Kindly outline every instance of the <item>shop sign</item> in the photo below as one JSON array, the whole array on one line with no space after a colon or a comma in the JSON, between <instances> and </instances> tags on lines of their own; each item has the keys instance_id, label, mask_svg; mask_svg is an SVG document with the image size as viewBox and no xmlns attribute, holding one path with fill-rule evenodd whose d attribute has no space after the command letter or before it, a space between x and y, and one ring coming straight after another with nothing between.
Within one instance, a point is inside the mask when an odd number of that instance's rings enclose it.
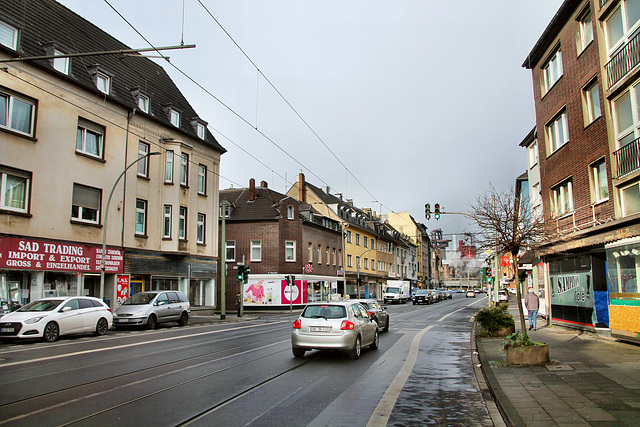
<instances>
[{"instance_id":1,"label":"shop sign","mask_svg":"<svg viewBox=\"0 0 640 427\"><path fill-rule=\"evenodd\" d=\"M116 292L116 296L117 304L120 305L129 297L130 281L130 276L127 274L120 274L116 276L117 289Z\"/></svg>"},{"instance_id":2,"label":"shop sign","mask_svg":"<svg viewBox=\"0 0 640 427\"><path fill-rule=\"evenodd\" d=\"M102 247L62 243L16 238L2 237L0 241L0 269L59 271L67 271L91 273L99 273L102 256ZM105 273L123 273L123 250L107 248L105 256Z\"/></svg>"}]
</instances>

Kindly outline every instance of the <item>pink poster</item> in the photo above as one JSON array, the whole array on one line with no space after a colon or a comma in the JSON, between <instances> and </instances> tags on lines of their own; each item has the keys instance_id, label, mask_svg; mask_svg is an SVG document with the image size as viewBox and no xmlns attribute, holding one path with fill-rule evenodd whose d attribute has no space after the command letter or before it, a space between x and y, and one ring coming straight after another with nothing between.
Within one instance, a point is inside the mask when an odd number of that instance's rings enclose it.
<instances>
[{"instance_id":1,"label":"pink poster","mask_svg":"<svg viewBox=\"0 0 640 427\"><path fill-rule=\"evenodd\" d=\"M282 280L281 283L282 292L281 295L281 300L282 304L305 304L307 301L307 297L306 292L302 292L303 281L299 280L295 280L295 285L289 286L286 280Z\"/></svg>"},{"instance_id":2,"label":"pink poster","mask_svg":"<svg viewBox=\"0 0 640 427\"><path fill-rule=\"evenodd\" d=\"M117 275L117 287L116 294L117 304L121 305L129 296L129 290L130 286L129 283L130 279L129 275Z\"/></svg>"}]
</instances>

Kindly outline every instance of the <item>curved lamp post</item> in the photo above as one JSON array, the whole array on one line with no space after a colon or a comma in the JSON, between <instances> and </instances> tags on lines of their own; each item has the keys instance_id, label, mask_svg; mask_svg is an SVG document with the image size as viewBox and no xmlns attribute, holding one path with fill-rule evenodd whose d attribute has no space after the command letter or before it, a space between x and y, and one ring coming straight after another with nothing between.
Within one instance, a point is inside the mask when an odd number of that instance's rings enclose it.
<instances>
[{"instance_id":1,"label":"curved lamp post","mask_svg":"<svg viewBox=\"0 0 640 427\"><path fill-rule=\"evenodd\" d=\"M105 209L104 220L102 249L100 269L101 270L100 281L100 299L104 299L104 286L106 243L107 228L108 212L111 199L113 194L120 179L123 177L127 170L140 161L149 157L153 155L160 155L162 152L152 152L140 157L136 160L130 163L122 172L116 180L110 192Z\"/></svg>"},{"instance_id":2,"label":"curved lamp post","mask_svg":"<svg viewBox=\"0 0 640 427\"><path fill-rule=\"evenodd\" d=\"M360 254L357 264L357 297L359 300L360 296L360 264L362 260L362 256L366 253L373 250L377 250L375 248L371 248L366 250Z\"/></svg>"}]
</instances>

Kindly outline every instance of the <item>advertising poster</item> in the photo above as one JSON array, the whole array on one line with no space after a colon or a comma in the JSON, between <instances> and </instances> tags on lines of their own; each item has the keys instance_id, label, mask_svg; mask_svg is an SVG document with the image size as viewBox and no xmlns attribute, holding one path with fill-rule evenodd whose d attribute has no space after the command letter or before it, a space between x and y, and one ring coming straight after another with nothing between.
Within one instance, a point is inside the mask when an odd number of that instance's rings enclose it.
<instances>
[{"instance_id":1,"label":"advertising poster","mask_svg":"<svg viewBox=\"0 0 640 427\"><path fill-rule=\"evenodd\" d=\"M288 285L286 281L282 279L281 283L282 295L281 293L282 304L302 304L306 303L307 292L302 292L303 280L296 280L294 285ZM304 284L306 288L306 280Z\"/></svg>"},{"instance_id":2,"label":"advertising poster","mask_svg":"<svg viewBox=\"0 0 640 427\"><path fill-rule=\"evenodd\" d=\"M130 276L126 274L116 276L117 287L116 292L116 301L117 305L121 305L129 296L130 282Z\"/></svg>"},{"instance_id":3,"label":"advertising poster","mask_svg":"<svg viewBox=\"0 0 640 427\"><path fill-rule=\"evenodd\" d=\"M591 281L592 279L589 272L577 272L574 273L550 276L550 285L552 309L552 313L554 320L559 320L589 326L594 326L596 322L594 308L594 295Z\"/></svg>"},{"instance_id":4,"label":"advertising poster","mask_svg":"<svg viewBox=\"0 0 640 427\"><path fill-rule=\"evenodd\" d=\"M280 304L279 284L280 280L274 280L249 280L249 282L244 285L244 306L257 305L275 305Z\"/></svg>"}]
</instances>

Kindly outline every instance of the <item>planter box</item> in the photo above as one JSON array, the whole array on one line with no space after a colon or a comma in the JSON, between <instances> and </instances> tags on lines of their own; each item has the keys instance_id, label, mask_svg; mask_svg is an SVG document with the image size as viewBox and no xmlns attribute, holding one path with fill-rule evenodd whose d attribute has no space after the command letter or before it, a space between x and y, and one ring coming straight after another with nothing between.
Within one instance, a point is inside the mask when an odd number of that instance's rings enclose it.
<instances>
[{"instance_id":1,"label":"planter box","mask_svg":"<svg viewBox=\"0 0 640 427\"><path fill-rule=\"evenodd\" d=\"M492 337L506 337L511 334L515 333L515 325L511 325L513 326L503 327L491 334Z\"/></svg>"},{"instance_id":2,"label":"planter box","mask_svg":"<svg viewBox=\"0 0 640 427\"><path fill-rule=\"evenodd\" d=\"M549 350L548 344L542 344L544 345L526 346L511 346L505 347L506 359L508 365L513 365L517 366L524 365L544 365L550 363Z\"/></svg>"}]
</instances>

